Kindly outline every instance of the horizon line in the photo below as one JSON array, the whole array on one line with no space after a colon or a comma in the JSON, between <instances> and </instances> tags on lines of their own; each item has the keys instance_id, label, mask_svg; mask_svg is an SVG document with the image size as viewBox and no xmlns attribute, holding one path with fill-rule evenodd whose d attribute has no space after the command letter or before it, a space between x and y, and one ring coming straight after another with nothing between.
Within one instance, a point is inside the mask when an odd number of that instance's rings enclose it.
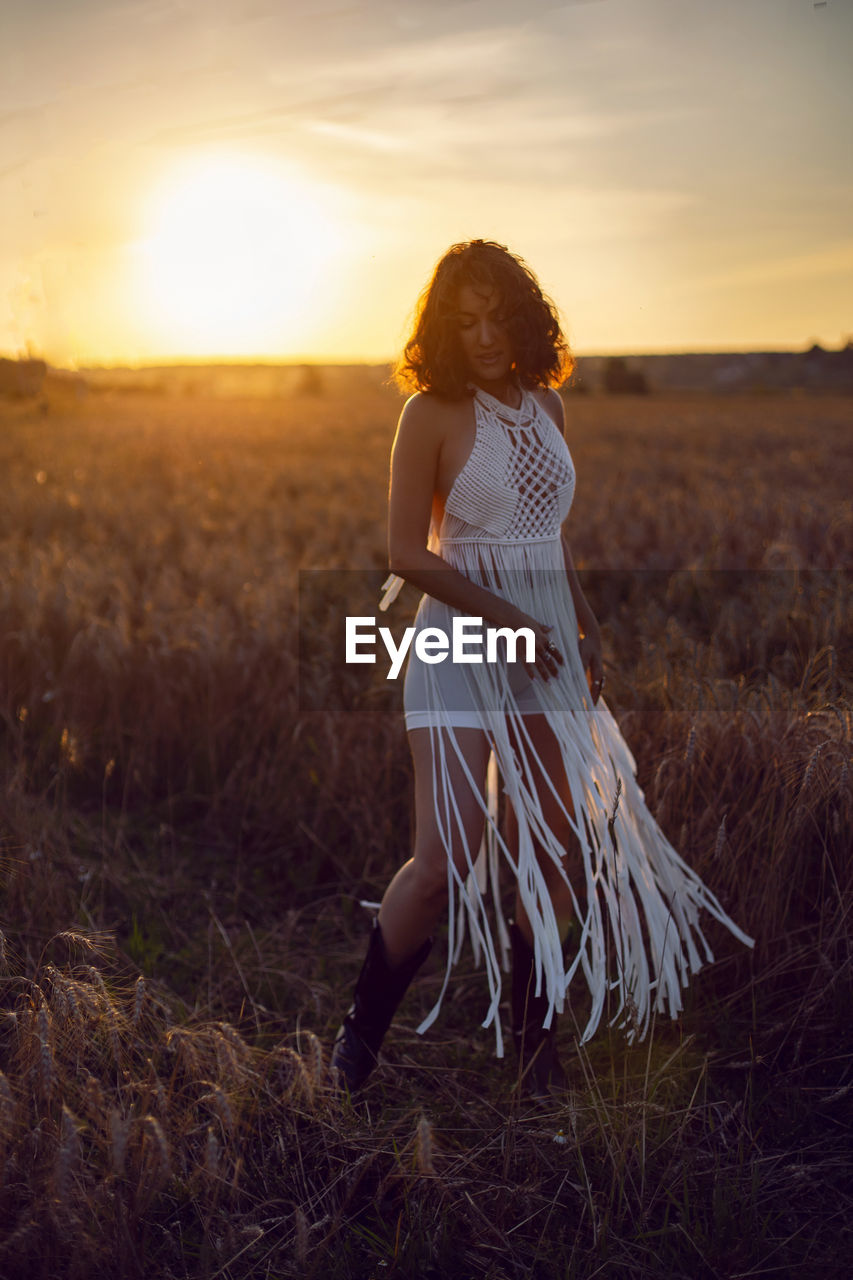
<instances>
[{"instance_id":1,"label":"horizon line","mask_svg":"<svg viewBox=\"0 0 853 1280\"><path fill-rule=\"evenodd\" d=\"M297 366L354 367L390 367L397 363L396 358L301 355L277 357L268 355L154 356L149 358L106 361L51 361L48 357L31 352L11 354L0 351L0 358L14 362L43 360L48 367L65 372L126 369L201 368L218 366L284 368ZM575 359L671 357L742 355L805 355L816 347L829 354L840 353L853 347L853 338L849 337L834 348L814 339L797 346L741 346L723 347L701 346L689 348L616 348L576 349L571 352Z\"/></svg>"}]
</instances>

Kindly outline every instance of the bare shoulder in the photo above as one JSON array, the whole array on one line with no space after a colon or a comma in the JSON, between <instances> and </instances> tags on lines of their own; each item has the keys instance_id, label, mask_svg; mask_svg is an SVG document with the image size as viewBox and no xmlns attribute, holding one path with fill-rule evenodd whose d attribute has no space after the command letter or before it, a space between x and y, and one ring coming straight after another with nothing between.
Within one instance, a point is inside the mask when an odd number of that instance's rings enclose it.
<instances>
[{"instance_id":1,"label":"bare shoulder","mask_svg":"<svg viewBox=\"0 0 853 1280\"><path fill-rule=\"evenodd\" d=\"M563 400L557 391L553 387L544 389L538 389L533 393L540 404L550 416L561 433L565 434L565 414Z\"/></svg>"},{"instance_id":2,"label":"bare shoulder","mask_svg":"<svg viewBox=\"0 0 853 1280\"><path fill-rule=\"evenodd\" d=\"M421 436L440 443L446 435L460 420L467 409L470 414L470 403L463 401L448 401L429 393L415 392L404 404L398 423L398 437Z\"/></svg>"}]
</instances>

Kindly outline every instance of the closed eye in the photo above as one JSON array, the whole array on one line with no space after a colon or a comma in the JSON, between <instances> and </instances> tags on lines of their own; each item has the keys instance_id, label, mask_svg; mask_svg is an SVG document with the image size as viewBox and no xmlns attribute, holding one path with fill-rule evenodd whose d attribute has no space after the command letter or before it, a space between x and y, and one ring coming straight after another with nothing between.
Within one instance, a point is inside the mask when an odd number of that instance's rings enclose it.
<instances>
[{"instance_id":1,"label":"closed eye","mask_svg":"<svg viewBox=\"0 0 853 1280\"><path fill-rule=\"evenodd\" d=\"M478 323L479 317L475 316L470 313L456 313L456 320L459 328L465 330L473 328ZM505 325L509 320L509 314L502 309L496 309L487 313L487 319L496 324L501 325Z\"/></svg>"}]
</instances>

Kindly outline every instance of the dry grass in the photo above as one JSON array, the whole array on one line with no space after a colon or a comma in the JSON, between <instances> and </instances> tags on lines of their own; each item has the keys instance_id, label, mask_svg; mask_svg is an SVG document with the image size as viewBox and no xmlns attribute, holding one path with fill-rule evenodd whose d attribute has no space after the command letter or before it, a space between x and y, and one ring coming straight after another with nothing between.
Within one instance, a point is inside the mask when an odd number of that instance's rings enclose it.
<instances>
[{"instance_id":1,"label":"dry grass","mask_svg":"<svg viewBox=\"0 0 853 1280\"><path fill-rule=\"evenodd\" d=\"M106 395L0 408L0 466L6 479L0 519L0 729L2 881L0 892L0 1272L5 1276L639 1276L841 1275L848 1234L851 1059L851 599L850 402L830 399L570 399L570 439L579 475L574 547L605 630L610 699L637 757L648 800L666 831L757 941L752 954L714 933L720 963L695 980L680 1024L656 1024L649 1043L631 1048L606 1030L582 1051L564 1020L572 1092L551 1115L525 1113L514 1097L511 1067L493 1063L480 974L463 964L438 1025L423 1042L409 1030L435 997L440 959L415 987L361 1108L333 1105L324 1088L323 1053L356 971L367 930L357 897L375 899L409 844L408 762L400 718L356 680L342 687L358 713L299 708L296 579L299 568L382 570L387 456L397 397L365 384L359 392L269 402ZM328 575L317 598L332 613L355 580ZM324 629L317 640L321 664L333 639Z\"/></svg>"}]
</instances>

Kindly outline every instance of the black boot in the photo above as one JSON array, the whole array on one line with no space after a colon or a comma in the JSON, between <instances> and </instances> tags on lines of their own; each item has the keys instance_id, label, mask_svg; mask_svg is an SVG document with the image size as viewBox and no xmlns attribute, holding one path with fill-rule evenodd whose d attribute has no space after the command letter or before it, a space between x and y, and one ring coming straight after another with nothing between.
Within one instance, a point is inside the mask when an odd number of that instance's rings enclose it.
<instances>
[{"instance_id":1,"label":"black boot","mask_svg":"<svg viewBox=\"0 0 853 1280\"><path fill-rule=\"evenodd\" d=\"M353 1002L336 1036L331 1059L331 1068L338 1073L338 1082L352 1093L359 1089L375 1066L377 1053L397 1008L415 974L427 957L432 947L432 939L427 939L415 953L401 964L392 968L389 963L378 918L374 923L366 957L355 988Z\"/></svg>"},{"instance_id":2,"label":"black boot","mask_svg":"<svg viewBox=\"0 0 853 1280\"><path fill-rule=\"evenodd\" d=\"M511 1015L513 1036L521 1077L521 1090L527 1096L536 1102L548 1102L553 1094L565 1091L567 1080L556 1050L556 1027L554 1019L550 1029L544 1029L542 1025L548 1009L548 998L544 995L535 995L535 970L533 950L517 925L513 923L510 929L512 957Z\"/></svg>"}]
</instances>

